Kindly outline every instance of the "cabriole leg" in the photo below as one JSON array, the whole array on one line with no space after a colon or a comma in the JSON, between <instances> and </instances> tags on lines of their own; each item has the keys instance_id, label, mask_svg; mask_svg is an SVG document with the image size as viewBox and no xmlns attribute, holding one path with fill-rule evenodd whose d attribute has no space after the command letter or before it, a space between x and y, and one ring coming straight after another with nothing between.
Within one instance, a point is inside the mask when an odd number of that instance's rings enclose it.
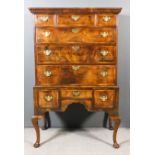
<instances>
[{"instance_id":1,"label":"cabriole leg","mask_svg":"<svg viewBox=\"0 0 155 155\"><path fill-rule=\"evenodd\" d=\"M38 120L43 119L43 116L37 115L36 115L32 117L32 123L35 129L36 133L36 141L33 146L36 148L40 146L40 132L38 122Z\"/></svg>"},{"instance_id":2,"label":"cabriole leg","mask_svg":"<svg viewBox=\"0 0 155 155\"><path fill-rule=\"evenodd\" d=\"M120 125L121 121L119 117L120 116L110 116L111 121L114 121L114 125L113 138L113 147L115 148L119 148L120 147L118 143L117 142L117 132Z\"/></svg>"}]
</instances>

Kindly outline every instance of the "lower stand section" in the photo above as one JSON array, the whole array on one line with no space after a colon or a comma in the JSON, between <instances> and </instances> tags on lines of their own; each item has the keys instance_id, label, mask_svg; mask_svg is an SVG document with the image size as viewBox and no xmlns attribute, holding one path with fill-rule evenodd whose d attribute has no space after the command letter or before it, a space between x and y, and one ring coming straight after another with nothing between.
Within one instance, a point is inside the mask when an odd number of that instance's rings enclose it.
<instances>
[{"instance_id":1,"label":"lower stand section","mask_svg":"<svg viewBox=\"0 0 155 155\"><path fill-rule=\"evenodd\" d=\"M40 132L38 122L40 119L44 119L44 117L40 115L36 115L32 117L32 123L35 129L36 133L36 141L33 146L36 148L40 146Z\"/></svg>"},{"instance_id":2,"label":"lower stand section","mask_svg":"<svg viewBox=\"0 0 155 155\"><path fill-rule=\"evenodd\" d=\"M120 116L109 116L109 128L112 128L113 129L112 125L112 121L114 122L114 126L113 137L113 146L114 148L118 148L120 147L118 143L117 142L117 132L120 125L121 121L119 117ZM40 119L43 119L45 124L44 125L46 126L47 121L45 117L45 114L44 116L40 115L36 115L32 117L32 123L35 129L36 133L36 141L33 146L36 148L40 146L40 132L38 122Z\"/></svg>"}]
</instances>

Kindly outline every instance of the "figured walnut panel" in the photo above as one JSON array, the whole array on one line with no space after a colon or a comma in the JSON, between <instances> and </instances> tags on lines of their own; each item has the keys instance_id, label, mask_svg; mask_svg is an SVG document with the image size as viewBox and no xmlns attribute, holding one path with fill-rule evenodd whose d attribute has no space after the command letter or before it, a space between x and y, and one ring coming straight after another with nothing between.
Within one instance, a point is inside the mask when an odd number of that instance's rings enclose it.
<instances>
[{"instance_id":1,"label":"figured walnut panel","mask_svg":"<svg viewBox=\"0 0 155 155\"><path fill-rule=\"evenodd\" d=\"M100 26L110 26L108 27L112 26L116 26L117 22L116 24L116 15L112 14L97 14L97 24L95 25Z\"/></svg>"},{"instance_id":2,"label":"figured walnut panel","mask_svg":"<svg viewBox=\"0 0 155 155\"><path fill-rule=\"evenodd\" d=\"M51 90L47 91L46 89L46 91L40 90L39 93L38 97L39 99L38 98L39 102L39 107L44 108L48 108L57 109L59 107L58 100L58 91L56 90ZM47 99L46 101L46 97L50 97L48 98L52 97L52 99L48 101Z\"/></svg>"},{"instance_id":3,"label":"figured walnut panel","mask_svg":"<svg viewBox=\"0 0 155 155\"><path fill-rule=\"evenodd\" d=\"M36 43L45 43L56 42L54 43L59 42L59 33L60 33L58 29L50 28L36 28ZM47 36L45 36L45 33L49 33L49 35Z\"/></svg>"},{"instance_id":4,"label":"figured walnut panel","mask_svg":"<svg viewBox=\"0 0 155 155\"><path fill-rule=\"evenodd\" d=\"M38 26L53 26L54 24L54 15L42 14L38 14L40 15L36 15L35 18L35 25Z\"/></svg>"},{"instance_id":5,"label":"figured walnut panel","mask_svg":"<svg viewBox=\"0 0 155 155\"><path fill-rule=\"evenodd\" d=\"M61 89L61 97L66 98L92 98L92 90L86 90L72 89L74 90Z\"/></svg>"},{"instance_id":6,"label":"figured walnut panel","mask_svg":"<svg viewBox=\"0 0 155 155\"><path fill-rule=\"evenodd\" d=\"M116 91L114 90L95 90L94 95L95 101L95 105L93 105L97 108L113 108L116 101Z\"/></svg>"},{"instance_id":7,"label":"figured walnut panel","mask_svg":"<svg viewBox=\"0 0 155 155\"><path fill-rule=\"evenodd\" d=\"M37 64L97 64L112 63L116 62L116 47L114 46L83 46L75 44L76 45L64 46L46 45L40 45L36 46L36 56Z\"/></svg>"},{"instance_id":8,"label":"figured walnut panel","mask_svg":"<svg viewBox=\"0 0 155 155\"><path fill-rule=\"evenodd\" d=\"M90 13L90 15L76 14L72 13L74 14L63 14L57 15L57 25L60 26L90 26L94 25L94 21L95 15L91 15Z\"/></svg>"},{"instance_id":9,"label":"figured walnut panel","mask_svg":"<svg viewBox=\"0 0 155 155\"><path fill-rule=\"evenodd\" d=\"M37 28L36 31L36 43L72 43L77 42L77 43L81 42L86 43L115 43L116 41L116 29L112 28L70 28L64 27L66 28ZM102 34L103 33L107 33L107 36L103 37ZM47 36L44 35L46 32L50 34L51 35Z\"/></svg>"},{"instance_id":10,"label":"figured walnut panel","mask_svg":"<svg viewBox=\"0 0 155 155\"><path fill-rule=\"evenodd\" d=\"M92 58L93 56L93 61L98 64L99 62L99 64L110 63L110 62L113 63L117 61L116 58L117 60L116 46L94 46L93 53Z\"/></svg>"},{"instance_id":11,"label":"figured walnut panel","mask_svg":"<svg viewBox=\"0 0 155 155\"><path fill-rule=\"evenodd\" d=\"M84 42L97 43L115 43L116 41L116 29L112 28L96 28L98 29L93 28L93 29L90 28L83 31L83 33L85 35L83 35L85 39ZM108 36L104 37L101 35L103 32L104 34L104 32L108 34Z\"/></svg>"},{"instance_id":12,"label":"figured walnut panel","mask_svg":"<svg viewBox=\"0 0 155 155\"><path fill-rule=\"evenodd\" d=\"M40 85L56 85L61 84L59 85L70 84L77 84L92 85L101 84L106 86L111 85L115 85L116 83L116 66L114 65L80 65L82 66L76 65L65 65L61 66L57 65L38 65L37 68L37 84ZM51 75L49 76L45 76L45 72L50 72ZM103 75L107 73L107 75Z\"/></svg>"}]
</instances>

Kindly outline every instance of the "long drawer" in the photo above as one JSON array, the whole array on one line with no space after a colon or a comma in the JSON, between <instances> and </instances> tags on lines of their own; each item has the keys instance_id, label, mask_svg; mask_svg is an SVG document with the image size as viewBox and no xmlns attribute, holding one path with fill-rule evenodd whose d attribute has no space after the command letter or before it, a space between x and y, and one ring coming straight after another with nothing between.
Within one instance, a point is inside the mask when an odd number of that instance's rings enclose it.
<instances>
[{"instance_id":1,"label":"long drawer","mask_svg":"<svg viewBox=\"0 0 155 155\"><path fill-rule=\"evenodd\" d=\"M48 45L48 44L46 45L37 45L36 48L36 56L37 64L103 64L108 63L108 64L117 62L116 61L116 47L114 46L101 46L103 45L92 46L80 45L76 44L67 46L65 46Z\"/></svg>"},{"instance_id":2,"label":"long drawer","mask_svg":"<svg viewBox=\"0 0 155 155\"><path fill-rule=\"evenodd\" d=\"M64 27L62 28L37 28L36 31L36 43L75 43L83 42L86 43L111 43L116 43L116 29L112 28L94 28L96 27L90 28L78 28L76 27L72 28Z\"/></svg>"},{"instance_id":3,"label":"long drawer","mask_svg":"<svg viewBox=\"0 0 155 155\"><path fill-rule=\"evenodd\" d=\"M107 86L110 85L115 85L116 83L116 66L114 65L37 65L36 70L36 84L39 85L54 85L73 84L92 85L100 84L103 85Z\"/></svg>"}]
</instances>

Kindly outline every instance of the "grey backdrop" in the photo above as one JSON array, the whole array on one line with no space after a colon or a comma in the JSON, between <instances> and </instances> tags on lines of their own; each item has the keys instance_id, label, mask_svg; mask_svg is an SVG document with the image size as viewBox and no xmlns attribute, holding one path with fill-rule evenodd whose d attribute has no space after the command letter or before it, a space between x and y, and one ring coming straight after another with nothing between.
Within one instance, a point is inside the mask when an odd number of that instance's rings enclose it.
<instances>
[{"instance_id":1,"label":"grey backdrop","mask_svg":"<svg viewBox=\"0 0 155 155\"><path fill-rule=\"evenodd\" d=\"M119 33L118 41L119 39L118 68L118 84L120 88L120 115L122 119L122 126L127 127L131 126L130 125L130 78L130 64L129 66L130 58L130 17L129 0L123 1L125 0L113 0L109 1L97 0L89 1L91 0L50 0L47 2L39 0L25 0L25 6L24 17L25 21L24 25L25 25L24 31L25 35L24 39L25 44L24 51L25 51L24 58L24 70L25 74L24 85L25 85L24 90L24 104L25 102L24 111L24 117L25 127L31 127L31 117L33 114L33 95L32 88L34 84L34 52L33 48L34 44L33 39L33 15L29 12L28 8L31 7L122 7L123 10L119 16L119 25L118 29ZM103 120L104 112L88 113L82 106L78 105L73 105L64 113L57 113L53 112L51 113L52 125L54 127L64 127L64 125L71 125L82 124L83 127L101 127Z\"/></svg>"}]
</instances>

